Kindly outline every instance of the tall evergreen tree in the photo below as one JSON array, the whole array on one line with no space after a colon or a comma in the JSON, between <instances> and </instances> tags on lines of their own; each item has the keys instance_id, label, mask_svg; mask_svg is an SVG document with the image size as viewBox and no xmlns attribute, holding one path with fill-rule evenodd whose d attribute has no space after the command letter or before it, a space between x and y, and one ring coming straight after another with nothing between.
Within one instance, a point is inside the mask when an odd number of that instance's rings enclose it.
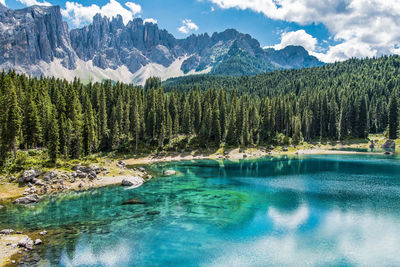
<instances>
[{"instance_id":1,"label":"tall evergreen tree","mask_svg":"<svg viewBox=\"0 0 400 267\"><path fill-rule=\"evenodd\" d=\"M55 112L51 112L50 125L53 126L49 128L49 140L48 145L49 157L51 161L55 163L57 160L58 155L59 151L59 130L58 126L57 119ZM55 108L52 109L55 110Z\"/></svg>"},{"instance_id":2,"label":"tall evergreen tree","mask_svg":"<svg viewBox=\"0 0 400 267\"><path fill-rule=\"evenodd\" d=\"M389 120L388 129L389 138L392 139L397 139L398 135L399 121L398 109L399 111L397 96L393 93L390 98L388 106L388 116Z\"/></svg>"}]
</instances>

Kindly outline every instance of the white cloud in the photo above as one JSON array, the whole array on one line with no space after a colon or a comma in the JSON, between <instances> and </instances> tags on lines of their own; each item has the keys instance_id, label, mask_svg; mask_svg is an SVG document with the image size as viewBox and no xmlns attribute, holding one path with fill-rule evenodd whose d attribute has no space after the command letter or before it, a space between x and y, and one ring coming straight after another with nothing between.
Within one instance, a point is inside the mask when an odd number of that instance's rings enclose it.
<instances>
[{"instance_id":1,"label":"white cloud","mask_svg":"<svg viewBox=\"0 0 400 267\"><path fill-rule=\"evenodd\" d=\"M189 19L186 19L182 20L182 26L178 28L178 31L182 33L187 34L191 31L197 31L199 28L196 24Z\"/></svg>"},{"instance_id":2,"label":"white cloud","mask_svg":"<svg viewBox=\"0 0 400 267\"><path fill-rule=\"evenodd\" d=\"M62 15L67 19L71 21L74 26L78 27L91 22L93 17L98 13L104 16L111 18L116 16L121 15L125 24L129 21L133 19L135 15L141 12L141 6L132 2L125 3L126 8L119 3L118 1L114 0L110 0L107 4L101 7L95 4L88 6L84 6L80 3L67 1L66 4L65 9L62 9Z\"/></svg>"},{"instance_id":3,"label":"white cloud","mask_svg":"<svg viewBox=\"0 0 400 267\"><path fill-rule=\"evenodd\" d=\"M35 0L16 0L19 2L27 6L39 5L40 6L51 6L51 4L45 1L40 2ZM3 0L4 2L6 1L4 0Z\"/></svg>"},{"instance_id":4,"label":"white cloud","mask_svg":"<svg viewBox=\"0 0 400 267\"><path fill-rule=\"evenodd\" d=\"M285 48L286 46L293 45L303 46L304 48L310 52L311 52L315 51L318 40L303 30L299 30L297 31L283 32L281 36L281 41L280 43L273 46L271 47L277 50L279 50Z\"/></svg>"},{"instance_id":5,"label":"white cloud","mask_svg":"<svg viewBox=\"0 0 400 267\"><path fill-rule=\"evenodd\" d=\"M157 24L158 22L156 19L152 18L147 18L143 20L143 22L144 24L149 23Z\"/></svg>"},{"instance_id":6,"label":"white cloud","mask_svg":"<svg viewBox=\"0 0 400 267\"><path fill-rule=\"evenodd\" d=\"M131 10L133 14L137 14L142 12L142 9L140 5L130 2L127 2L125 5Z\"/></svg>"},{"instance_id":7,"label":"white cloud","mask_svg":"<svg viewBox=\"0 0 400 267\"><path fill-rule=\"evenodd\" d=\"M337 44L330 46L324 54L314 52L319 58L328 62L343 60L352 57L365 57L378 56L383 54L400 53L399 49L394 45L400 43L400 5L398 0L327 0L323 1L317 0L208 0L223 9L234 8L243 10L248 9L263 14L267 17L276 20L281 20L297 23L301 25L317 24L321 23L325 25L332 36L332 38Z\"/></svg>"},{"instance_id":8,"label":"white cloud","mask_svg":"<svg viewBox=\"0 0 400 267\"><path fill-rule=\"evenodd\" d=\"M4 5L5 7L6 5L5 0L0 0L0 4Z\"/></svg>"}]
</instances>

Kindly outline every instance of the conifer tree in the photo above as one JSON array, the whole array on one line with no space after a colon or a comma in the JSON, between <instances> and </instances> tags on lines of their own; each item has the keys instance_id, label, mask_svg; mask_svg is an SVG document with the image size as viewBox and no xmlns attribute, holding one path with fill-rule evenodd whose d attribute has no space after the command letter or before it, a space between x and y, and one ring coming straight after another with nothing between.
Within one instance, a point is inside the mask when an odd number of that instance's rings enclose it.
<instances>
[{"instance_id":1,"label":"conifer tree","mask_svg":"<svg viewBox=\"0 0 400 267\"><path fill-rule=\"evenodd\" d=\"M366 97L364 96L362 96L360 101L358 122L358 137L361 138L367 138L369 132L368 121L368 113Z\"/></svg>"},{"instance_id":2,"label":"conifer tree","mask_svg":"<svg viewBox=\"0 0 400 267\"><path fill-rule=\"evenodd\" d=\"M1 102L1 105L3 109L1 123L1 137L2 145L1 143L2 150L1 148L2 157L6 157L7 151L12 149L15 158L16 160L17 143L20 132L22 116L21 115L21 110L19 105L15 87L13 82L8 75L4 80L4 86L3 84L4 92Z\"/></svg>"},{"instance_id":3,"label":"conifer tree","mask_svg":"<svg viewBox=\"0 0 400 267\"><path fill-rule=\"evenodd\" d=\"M399 109L398 104L397 96L393 93L390 98L388 106L388 116L389 120L388 129L389 138L392 139L397 139L398 135L399 122L398 109Z\"/></svg>"},{"instance_id":4,"label":"conifer tree","mask_svg":"<svg viewBox=\"0 0 400 267\"><path fill-rule=\"evenodd\" d=\"M55 112L52 112L51 114L50 121L50 125L53 126L49 128L49 136L48 147L49 157L51 161L55 163L57 160L58 155L59 151L59 130L58 126L57 119ZM52 109L55 111L55 108Z\"/></svg>"},{"instance_id":5,"label":"conifer tree","mask_svg":"<svg viewBox=\"0 0 400 267\"><path fill-rule=\"evenodd\" d=\"M23 125L23 130L25 139L24 142L27 148L31 148L35 146L38 146L41 140L41 127L38 113L36 105L32 99L32 97L29 93L26 97L24 108Z\"/></svg>"},{"instance_id":6,"label":"conifer tree","mask_svg":"<svg viewBox=\"0 0 400 267\"><path fill-rule=\"evenodd\" d=\"M182 129L183 133L188 135L192 133L192 119L190 105L188 100L187 98L184 104L183 114L182 125Z\"/></svg>"},{"instance_id":7,"label":"conifer tree","mask_svg":"<svg viewBox=\"0 0 400 267\"><path fill-rule=\"evenodd\" d=\"M212 123L210 131L211 139L212 140L217 144L219 144L221 140L221 131L220 118L219 105L217 99L214 102L213 108L212 111Z\"/></svg>"},{"instance_id":8,"label":"conifer tree","mask_svg":"<svg viewBox=\"0 0 400 267\"><path fill-rule=\"evenodd\" d=\"M301 122L300 118L299 116L295 116L294 121L294 133L292 139L293 144L298 145L302 140Z\"/></svg>"}]
</instances>

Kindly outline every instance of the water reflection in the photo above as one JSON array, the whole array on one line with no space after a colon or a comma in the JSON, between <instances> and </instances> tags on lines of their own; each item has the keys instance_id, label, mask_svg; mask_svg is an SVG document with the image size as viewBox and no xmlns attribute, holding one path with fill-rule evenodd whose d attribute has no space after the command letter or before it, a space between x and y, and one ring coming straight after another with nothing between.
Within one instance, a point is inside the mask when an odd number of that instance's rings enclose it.
<instances>
[{"instance_id":1,"label":"water reflection","mask_svg":"<svg viewBox=\"0 0 400 267\"><path fill-rule=\"evenodd\" d=\"M309 209L307 205L303 204L297 209L292 212L286 213L288 212L282 212L274 207L270 207L268 210L268 215L272 220L274 224L275 227L288 229L293 230L297 228L302 224L308 220L309 216Z\"/></svg>"},{"instance_id":2,"label":"water reflection","mask_svg":"<svg viewBox=\"0 0 400 267\"><path fill-rule=\"evenodd\" d=\"M0 227L24 229L48 229L52 234L46 245L37 251L41 265L80 266L159 266L172 265L199 266L203 265L244 266L286 265L305 266L337 265L352 266L399 265L400 233L400 163L397 159L374 156L312 156L303 158L272 158L236 162L202 161L161 164L153 166L154 171L161 173L166 169L177 169L177 175L157 178L137 189L125 190L119 186L103 188L87 192L77 192L49 198L32 207L10 206L0 212Z\"/></svg>"}]
</instances>

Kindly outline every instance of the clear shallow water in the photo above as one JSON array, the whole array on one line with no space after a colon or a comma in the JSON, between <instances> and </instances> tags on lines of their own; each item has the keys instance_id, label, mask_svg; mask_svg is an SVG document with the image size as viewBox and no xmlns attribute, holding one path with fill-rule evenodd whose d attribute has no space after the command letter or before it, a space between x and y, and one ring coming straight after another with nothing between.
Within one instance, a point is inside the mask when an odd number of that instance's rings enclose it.
<instances>
[{"instance_id":1,"label":"clear shallow water","mask_svg":"<svg viewBox=\"0 0 400 267\"><path fill-rule=\"evenodd\" d=\"M272 265L313 266L400 266L400 159L396 157L352 155L322 155L297 158L272 158L242 161L238 163L219 161L201 161L160 164L152 166L153 171L158 172L168 169L178 170L177 176L158 177L139 188L130 190L118 186L102 188L87 192L71 193L46 199L35 206L27 207L8 206L0 212L0 228L29 229L48 229L53 235L32 257L39 259L38 265L59 266L264 266ZM123 205L127 200L135 199L145 204Z\"/></svg>"}]
</instances>

